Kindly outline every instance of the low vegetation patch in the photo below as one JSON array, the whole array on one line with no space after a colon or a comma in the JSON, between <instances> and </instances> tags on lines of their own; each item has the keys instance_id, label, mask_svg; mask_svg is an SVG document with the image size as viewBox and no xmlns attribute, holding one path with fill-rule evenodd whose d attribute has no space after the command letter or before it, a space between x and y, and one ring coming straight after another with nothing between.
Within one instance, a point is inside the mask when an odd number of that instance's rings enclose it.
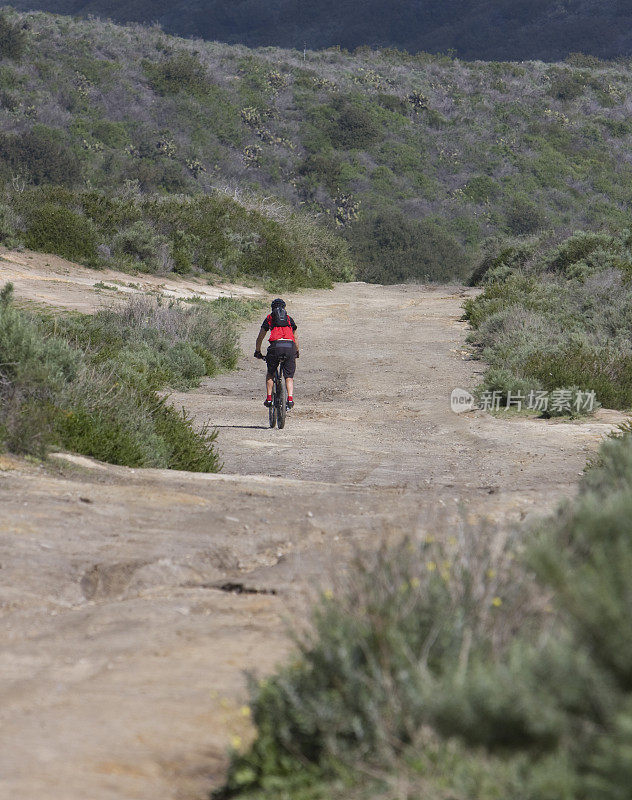
<instances>
[{"instance_id":1,"label":"low vegetation patch","mask_svg":"<svg viewBox=\"0 0 632 800\"><path fill-rule=\"evenodd\" d=\"M504 400L509 392L540 390L594 391L598 402L609 408L628 409L632 407L632 318L630 314L632 299L632 238L628 230L616 235L601 233L578 233L559 243L539 240L515 242L490 253L475 272L473 281L485 287L483 293L466 304L466 315L474 330L469 339L489 366L481 389L497 391Z\"/></svg>"},{"instance_id":2,"label":"low vegetation patch","mask_svg":"<svg viewBox=\"0 0 632 800\"><path fill-rule=\"evenodd\" d=\"M239 318L252 312L259 304L228 300L186 306L174 303L165 305L140 296L120 308L102 311L94 315L43 315L19 309L13 303L10 283L3 288L0 303L0 446L14 452L43 456L54 446L109 462L134 467L158 467L208 472L218 471L221 465L214 443L217 434L209 429L196 430L184 411L178 413L158 391L169 387L186 389L197 384L202 377L234 366L237 352L235 323Z\"/></svg>"},{"instance_id":3,"label":"low vegetation patch","mask_svg":"<svg viewBox=\"0 0 632 800\"><path fill-rule=\"evenodd\" d=\"M411 797L543 800L613 800L627 796L631 779L628 756L632 723L632 659L629 599L632 592L632 540L629 533L632 508L632 438L627 430L603 445L598 463L585 475L578 498L534 530L506 537L488 530L453 529L421 541L411 538L372 555L363 555L335 594L323 597L314 615L312 631L301 639L293 663L253 688L252 709L258 735L248 751L234 756L227 784L217 797L309 799L354 797Z\"/></svg>"},{"instance_id":4,"label":"low vegetation patch","mask_svg":"<svg viewBox=\"0 0 632 800\"><path fill-rule=\"evenodd\" d=\"M205 302L194 304L160 301L139 294L120 307L103 310L93 315L71 315L55 318L52 323L55 333L85 352L92 362L108 369L115 369L123 379L149 390L157 390L165 387L185 389L198 385L201 378L235 366L239 353L235 321L248 315L260 306L259 301L220 299L211 303Z\"/></svg>"}]
</instances>

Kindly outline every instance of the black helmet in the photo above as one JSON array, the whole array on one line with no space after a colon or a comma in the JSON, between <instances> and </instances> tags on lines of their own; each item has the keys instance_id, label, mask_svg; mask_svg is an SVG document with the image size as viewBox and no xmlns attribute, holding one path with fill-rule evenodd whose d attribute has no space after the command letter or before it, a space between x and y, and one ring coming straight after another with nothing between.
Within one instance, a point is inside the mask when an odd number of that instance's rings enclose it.
<instances>
[{"instance_id":1,"label":"black helmet","mask_svg":"<svg viewBox=\"0 0 632 800\"><path fill-rule=\"evenodd\" d=\"M286 308L286 304L284 300L280 298L276 298L276 299L272 301L271 306L272 310L273 310L278 307Z\"/></svg>"}]
</instances>

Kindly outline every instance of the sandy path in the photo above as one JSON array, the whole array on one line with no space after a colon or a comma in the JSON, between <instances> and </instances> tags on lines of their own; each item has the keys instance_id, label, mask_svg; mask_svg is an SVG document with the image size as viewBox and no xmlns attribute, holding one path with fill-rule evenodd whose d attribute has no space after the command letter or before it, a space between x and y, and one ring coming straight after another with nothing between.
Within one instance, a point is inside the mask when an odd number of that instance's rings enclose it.
<instances>
[{"instance_id":1,"label":"sandy path","mask_svg":"<svg viewBox=\"0 0 632 800\"><path fill-rule=\"evenodd\" d=\"M244 357L237 371L172 400L187 407L198 420L218 425L226 472L218 477L73 463L43 469L5 456L0 463L0 796L23 800L37 796L52 800L157 800L199 798L220 781L228 744L249 735L243 669L270 670L288 652L283 620L305 618L312 584L322 584L355 545L372 546L385 535L432 527L462 504L470 513L506 520L545 510L571 491L590 451L620 417L610 411L582 424L494 419L478 412L457 417L448 407L451 389L475 385L481 366L463 353L466 326L460 320L464 290L451 288L385 287L349 284L328 292L308 292L290 299L291 312L300 324L302 354L297 375L297 404L283 432L268 430L262 400L262 366L251 358L257 323L243 333ZM226 592L227 584L242 585L253 593Z\"/></svg>"}]
</instances>

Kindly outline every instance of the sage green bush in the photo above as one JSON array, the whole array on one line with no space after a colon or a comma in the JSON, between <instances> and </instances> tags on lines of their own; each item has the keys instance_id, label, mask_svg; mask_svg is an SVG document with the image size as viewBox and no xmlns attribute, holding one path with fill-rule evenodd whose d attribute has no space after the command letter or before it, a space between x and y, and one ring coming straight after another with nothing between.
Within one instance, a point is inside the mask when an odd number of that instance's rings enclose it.
<instances>
[{"instance_id":1,"label":"sage green bush","mask_svg":"<svg viewBox=\"0 0 632 800\"><path fill-rule=\"evenodd\" d=\"M57 334L83 348L94 361L120 375L128 375L132 383L140 383L148 389L167 387L184 389L198 385L201 377L235 367L239 352L236 322L247 317L260 305L254 301L216 301L212 303L202 302L194 304L158 301L140 294L120 306L102 310L93 315L70 316L54 319L54 329ZM231 303L227 309L225 302Z\"/></svg>"},{"instance_id":2,"label":"sage green bush","mask_svg":"<svg viewBox=\"0 0 632 800\"><path fill-rule=\"evenodd\" d=\"M79 161L58 130L42 125L35 125L33 129L20 134L0 132L0 144L2 148L2 162L0 166L0 176L8 183L16 174L30 180L35 184L54 183L64 185L73 185L81 179L81 167Z\"/></svg>"},{"instance_id":3,"label":"sage green bush","mask_svg":"<svg viewBox=\"0 0 632 800\"><path fill-rule=\"evenodd\" d=\"M161 95L176 94L180 92L203 93L209 82L209 78L199 60L192 53L182 50L157 63L146 62L144 68L152 86Z\"/></svg>"},{"instance_id":4,"label":"sage green bush","mask_svg":"<svg viewBox=\"0 0 632 800\"><path fill-rule=\"evenodd\" d=\"M559 389L594 391L600 404L609 408L632 409L632 284L632 240L629 230L617 234L582 232L556 243L536 240L509 246L502 244L488 253L474 274L473 279L484 286L483 294L465 303L466 315L473 329L469 340L489 366L481 389L495 389L504 393L522 388L553 391Z\"/></svg>"},{"instance_id":5,"label":"sage green bush","mask_svg":"<svg viewBox=\"0 0 632 800\"><path fill-rule=\"evenodd\" d=\"M139 298L121 309L101 311L95 315L64 315L54 318L21 310L13 305L11 284L5 286L0 296L0 446L14 452L44 456L51 447L59 447L113 463L136 467L158 467L213 472L222 467L214 443L217 434L206 427L198 431L184 412L179 413L155 392L166 387L187 388L196 385L203 376L234 365L237 356L236 331L229 315L237 316L237 308L215 310L211 304L198 304L189 309L174 305L163 307L151 300ZM240 314L252 312L248 304Z\"/></svg>"},{"instance_id":6,"label":"sage green bush","mask_svg":"<svg viewBox=\"0 0 632 800\"><path fill-rule=\"evenodd\" d=\"M18 61L22 58L27 44L27 33L19 24L14 22L5 14L0 14L0 58Z\"/></svg>"},{"instance_id":7,"label":"sage green bush","mask_svg":"<svg viewBox=\"0 0 632 800\"><path fill-rule=\"evenodd\" d=\"M450 276L466 276L468 268L467 257L457 238L438 223L430 221L418 222L409 221L400 212L390 209L383 209L378 212L364 215L348 234L354 252L360 253L362 266L357 274L361 279L373 282L439 281L446 275L446 264L449 264Z\"/></svg>"},{"instance_id":8,"label":"sage green bush","mask_svg":"<svg viewBox=\"0 0 632 800\"><path fill-rule=\"evenodd\" d=\"M78 261L93 267L97 261L97 248L98 236L96 227L92 221L84 216L60 205L52 203L45 203L30 210L27 219L27 231L23 241L29 248L47 253L54 253L71 260Z\"/></svg>"},{"instance_id":9,"label":"sage green bush","mask_svg":"<svg viewBox=\"0 0 632 800\"><path fill-rule=\"evenodd\" d=\"M128 262L130 266L139 268L144 271L155 272L168 272L173 266L173 261L171 253L172 247L170 240L158 234L154 228L143 220L138 220L127 228L115 234L112 239L112 251L114 255L121 257Z\"/></svg>"}]
</instances>

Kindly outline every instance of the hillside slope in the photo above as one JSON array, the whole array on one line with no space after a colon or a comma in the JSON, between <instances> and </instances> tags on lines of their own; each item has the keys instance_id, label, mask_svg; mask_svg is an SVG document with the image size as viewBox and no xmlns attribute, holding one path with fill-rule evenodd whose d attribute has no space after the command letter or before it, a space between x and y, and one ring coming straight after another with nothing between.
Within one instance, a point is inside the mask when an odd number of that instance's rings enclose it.
<instances>
[{"instance_id":1,"label":"hillside slope","mask_svg":"<svg viewBox=\"0 0 632 800\"><path fill-rule=\"evenodd\" d=\"M295 0L277 0L264 4L254 0L182 0L172 3L164 2L105 0L18 0L13 4L24 9L38 8L59 13L81 15L92 14L122 22L159 23L171 33L256 46L271 46L322 48L337 45L352 49L362 45L399 47L411 51L444 52L453 48L460 57L511 60L533 59L554 60L578 51L606 58L631 55L632 49L632 13L627 5L616 0L532 0L528 4L518 0L450 0L398 0L391 2L372 0L360 3L323 0L306 5Z\"/></svg>"},{"instance_id":2,"label":"hillside slope","mask_svg":"<svg viewBox=\"0 0 632 800\"><path fill-rule=\"evenodd\" d=\"M352 56L336 50L306 53L269 48L263 50L171 38L157 30L38 14L13 18L15 26L27 25L20 61L5 58L0 69L0 182L4 183L7 203L1 214L0 239L23 238L34 249L46 249L47 238L29 235L33 207L49 201L88 217L101 230L99 243L123 256L148 250L158 262L164 238L180 270L202 262L228 277L265 272L269 263L284 264L288 236L296 256L290 283L323 284L330 263L334 277L350 273L339 245L300 226L290 233L253 219L260 210L273 219L284 214L271 197L320 217L321 227L341 231L351 247L360 278L385 282L465 277L481 243L488 237L626 225L632 194L631 142L632 71L625 65L596 64L579 57L567 64L462 62L450 58L364 50ZM267 251L253 252L242 211L226 209L226 186L267 195L268 201L247 209L257 242L266 242ZM212 195L218 186L224 199L214 205L211 228L200 223L210 215L193 210L181 198L169 204L148 201L145 194ZM199 249L200 239L216 249L209 255ZM308 240L311 253L296 252ZM50 190L62 184L71 195ZM60 253L75 260L83 254ZM119 228L133 229L121 238Z\"/></svg>"}]
</instances>

